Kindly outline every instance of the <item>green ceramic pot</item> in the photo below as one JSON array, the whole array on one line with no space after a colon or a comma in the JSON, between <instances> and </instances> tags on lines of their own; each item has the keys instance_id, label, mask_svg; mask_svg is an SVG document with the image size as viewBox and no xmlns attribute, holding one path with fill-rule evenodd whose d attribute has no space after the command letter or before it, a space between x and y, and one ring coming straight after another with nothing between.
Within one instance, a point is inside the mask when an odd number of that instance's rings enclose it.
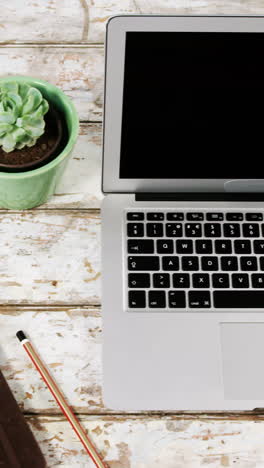
<instances>
[{"instance_id":1,"label":"green ceramic pot","mask_svg":"<svg viewBox=\"0 0 264 468\"><path fill-rule=\"evenodd\" d=\"M12 81L25 82L39 89L45 98L56 107L64 116L68 131L68 140L63 150L54 160L39 168L25 172L10 173L4 172L0 172L0 208L14 209L18 210L29 209L42 204L46 202L51 195L53 194L70 158L74 145L77 139L79 126L79 119L75 108L71 101L61 90L47 82L34 78L23 76L14 76L10 77L1 77L0 81Z\"/></svg>"}]
</instances>

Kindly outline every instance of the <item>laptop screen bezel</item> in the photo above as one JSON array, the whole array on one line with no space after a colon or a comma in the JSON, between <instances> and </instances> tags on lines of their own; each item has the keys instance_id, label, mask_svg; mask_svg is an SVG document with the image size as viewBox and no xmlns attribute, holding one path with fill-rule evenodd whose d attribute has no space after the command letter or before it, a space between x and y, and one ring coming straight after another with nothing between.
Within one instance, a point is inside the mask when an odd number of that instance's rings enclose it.
<instances>
[{"instance_id":1,"label":"laptop screen bezel","mask_svg":"<svg viewBox=\"0 0 264 468\"><path fill-rule=\"evenodd\" d=\"M262 184L262 179L250 180L248 185L246 180L234 180L234 183L228 179L126 179L119 178L122 116L125 51L126 33L130 31L137 32L155 31L164 32L170 31L199 32L264 32L264 16L149 16L142 15L138 16L115 16L108 21L106 39L105 82L104 114L103 147L102 188L103 193L129 193L150 192L155 193L198 192L222 192L231 191L234 186L234 191L247 192L264 192L264 179Z\"/></svg>"}]
</instances>

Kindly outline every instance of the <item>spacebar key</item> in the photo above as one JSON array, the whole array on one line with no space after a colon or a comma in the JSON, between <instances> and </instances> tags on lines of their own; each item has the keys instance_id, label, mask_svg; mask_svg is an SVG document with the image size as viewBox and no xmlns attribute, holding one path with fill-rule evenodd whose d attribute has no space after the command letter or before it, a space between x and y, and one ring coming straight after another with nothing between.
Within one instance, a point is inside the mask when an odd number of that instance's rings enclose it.
<instances>
[{"instance_id":1,"label":"spacebar key","mask_svg":"<svg viewBox=\"0 0 264 468\"><path fill-rule=\"evenodd\" d=\"M243 291L216 291L213 293L214 299L214 307L217 308L240 308L238 309L245 308L264 308L264 291Z\"/></svg>"}]
</instances>

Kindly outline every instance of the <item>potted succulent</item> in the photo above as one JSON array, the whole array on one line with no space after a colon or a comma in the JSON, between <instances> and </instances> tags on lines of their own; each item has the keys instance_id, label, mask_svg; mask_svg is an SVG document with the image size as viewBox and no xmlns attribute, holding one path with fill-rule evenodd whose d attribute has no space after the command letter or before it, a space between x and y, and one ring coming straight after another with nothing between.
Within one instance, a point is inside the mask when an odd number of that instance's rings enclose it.
<instances>
[{"instance_id":1,"label":"potted succulent","mask_svg":"<svg viewBox=\"0 0 264 468\"><path fill-rule=\"evenodd\" d=\"M28 209L43 203L52 195L69 159L78 135L79 123L77 113L72 103L66 95L56 87L44 81L24 76L0 78L0 207L15 209Z\"/></svg>"}]
</instances>

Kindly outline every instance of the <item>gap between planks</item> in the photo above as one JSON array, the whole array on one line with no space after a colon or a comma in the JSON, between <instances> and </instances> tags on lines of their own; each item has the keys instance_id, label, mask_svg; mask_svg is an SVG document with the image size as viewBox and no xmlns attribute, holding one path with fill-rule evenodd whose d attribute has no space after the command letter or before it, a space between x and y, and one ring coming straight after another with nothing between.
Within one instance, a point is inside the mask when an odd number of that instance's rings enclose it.
<instances>
[{"instance_id":1,"label":"gap between planks","mask_svg":"<svg viewBox=\"0 0 264 468\"><path fill-rule=\"evenodd\" d=\"M15 309L17 310L21 309L21 311L27 309L33 310L36 309L40 311L44 311L48 312L51 308L50 312L57 311L65 311L65 309L77 309L75 308L86 310L86 309L90 310L99 311L101 310L101 304L95 303L96 304L88 303L64 303L66 304L56 303L48 306L44 304L38 303L32 303L28 302L23 304L19 303L0 303L0 316L3 311L7 312Z\"/></svg>"},{"instance_id":2,"label":"gap between planks","mask_svg":"<svg viewBox=\"0 0 264 468\"><path fill-rule=\"evenodd\" d=\"M95 43L75 42L66 42L66 41L62 43L61 42L55 43L57 42L36 42L32 43L28 42L13 42L7 41L9 42L0 42L0 48L55 48L70 48L68 47L75 48L98 48L103 49L104 47L104 43Z\"/></svg>"},{"instance_id":3,"label":"gap between planks","mask_svg":"<svg viewBox=\"0 0 264 468\"><path fill-rule=\"evenodd\" d=\"M72 212L82 212L88 215L95 215L100 216L100 209L98 208L90 208L92 207L86 208L80 208L72 207L74 208L62 207L46 207L42 205L42 206L34 208L36 209L24 210L18 210L0 209L0 214L15 215L22 215L24 216L28 214L33 214L31 215L41 212L49 212L47 211L57 212L55 211L61 212L63 211L70 214ZM66 194L60 194L60 196L63 195L68 195Z\"/></svg>"},{"instance_id":4,"label":"gap between planks","mask_svg":"<svg viewBox=\"0 0 264 468\"><path fill-rule=\"evenodd\" d=\"M75 412L80 420L88 420L96 417L97 419L112 420L124 421L128 419L140 421L141 420L145 422L147 419L156 420L160 420L161 418L168 419L179 420L194 421L196 420L205 422L209 422L213 420L222 421L264 421L264 410L262 413L244 412L226 413L222 412L200 413L176 412L178 413L170 412L149 412L131 413L127 412L119 413L121 412L101 413L90 413L88 414ZM28 412L23 414L27 419L42 418L52 418L55 420L61 421L65 420L64 416L59 413L47 412L32 413Z\"/></svg>"},{"instance_id":5,"label":"gap between planks","mask_svg":"<svg viewBox=\"0 0 264 468\"><path fill-rule=\"evenodd\" d=\"M14 309L23 311L27 308L30 308L31 310L35 310L48 312L50 310L51 312L58 311L62 311L79 308L77 309L96 311L100 311L101 307L99 304L92 305L88 304L87 305L82 303L81 305L77 304L68 304L64 305L60 304L49 305L43 304L32 304L28 303L24 304L19 303L15 304L16 303L8 304L10 303L5 304L1 303L0 306L0 315L1 313L1 309L3 309L8 312L9 308L11 310L10 311Z\"/></svg>"}]
</instances>

